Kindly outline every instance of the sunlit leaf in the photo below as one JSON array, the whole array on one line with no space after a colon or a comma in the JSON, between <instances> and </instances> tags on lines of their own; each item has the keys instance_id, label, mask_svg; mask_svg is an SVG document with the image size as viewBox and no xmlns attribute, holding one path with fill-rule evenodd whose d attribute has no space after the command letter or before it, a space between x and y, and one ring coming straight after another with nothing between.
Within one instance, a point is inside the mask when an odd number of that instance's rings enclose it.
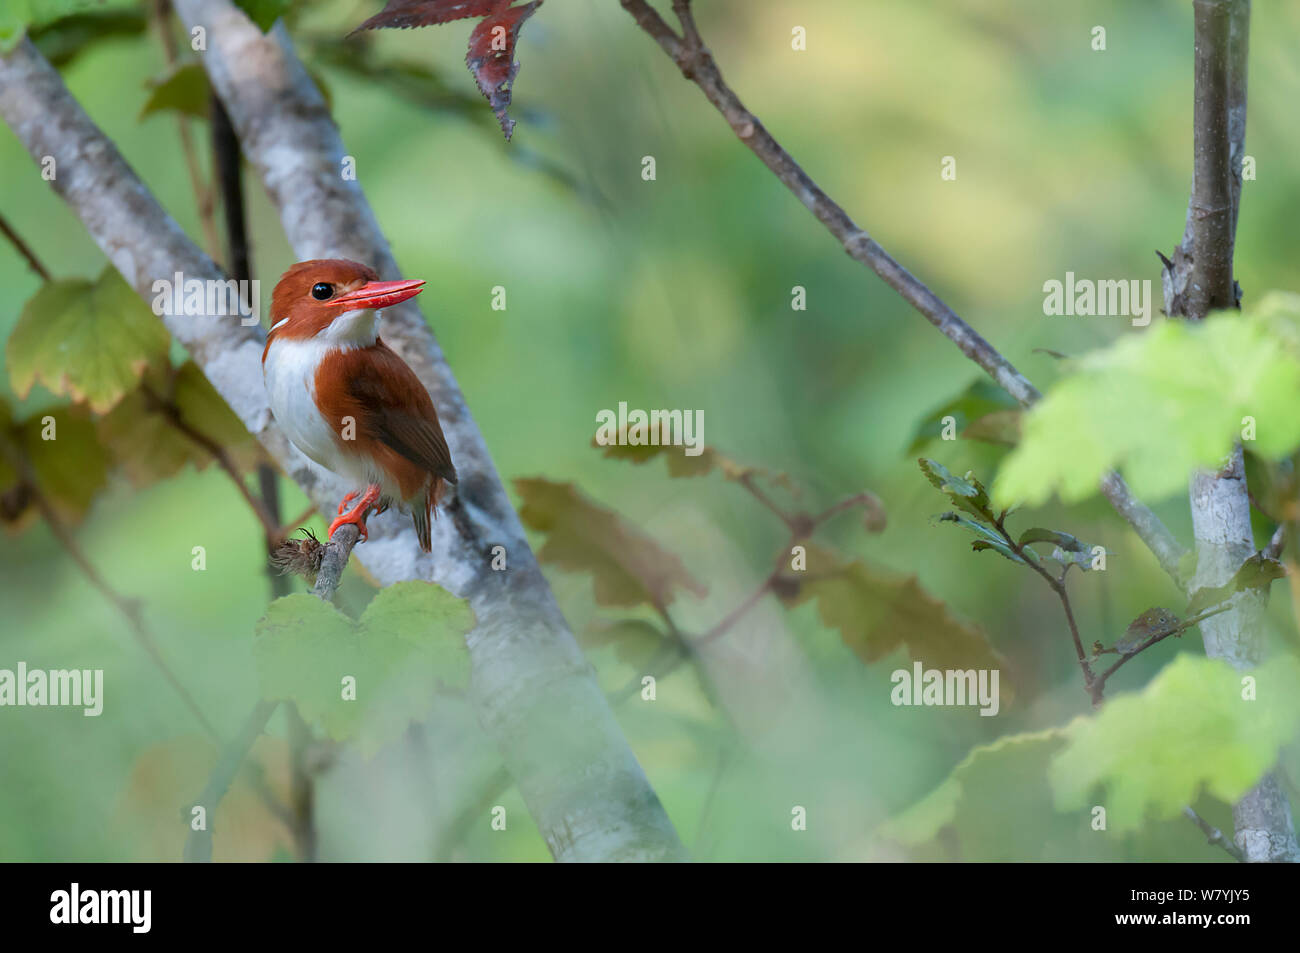
<instances>
[{"instance_id":1,"label":"sunlit leaf","mask_svg":"<svg viewBox=\"0 0 1300 953\"><path fill-rule=\"evenodd\" d=\"M1172 818L1204 792L1232 804L1277 762L1280 749L1300 734L1300 661L1282 656L1246 674L1221 661L1180 653L1142 692L1114 697L1094 716L1077 719L1068 726L1069 744L1053 760L1048 773L1060 810L1077 809L1100 797L1107 809L1110 826L1117 830L1135 829L1149 817ZM1254 679L1254 699L1244 698L1243 677Z\"/></svg>"},{"instance_id":2,"label":"sunlit leaf","mask_svg":"<svg viewBox=\"0 0 1300 953\"><path fill-rule=\"evenodd\" d=\"M1289 455L1300 442L1300 358L1284 337L1300 318L1300 298L1271 295L1256 311L1212 316L1203 322L1162 321L1145 333L1126 335L1113 345L1081 358L1074 367L1025 418L1023 440L1003 463L993 494L999 505L1016 501L1039 505L1055 491L1067 503L1096 494L1101 479L1109 470L1120 469L1135 493L1148 501L1185 493L1188 473L1198 466L1216 466L1250 425L1253 451L1271 459Z\"/></svg>"},{"instance_id":3,"label":"sunlit leaf","mask_svg":"<svg viewBox=\"0 0 1300 953\"><path fill-rule=\"evenodd\" d=\"M1230 856L1219 848L1206 845L1204 837L1181 816L1167 821L1149 821L1136 831L1123 832L1098 826L1090 805L1064 813L1056 808L1047 776L1049 763L1069 744L1069 728L1057 728L1034 733L1010 735L974 749L934 790L886 822L877 832L883 843L903 847L911 859L980 862L1026 862L1196 860L1230 862ZM1227 806L1207 799L1195 803L1203 816L1230 816Z\"/></svg>"}]
</instances>

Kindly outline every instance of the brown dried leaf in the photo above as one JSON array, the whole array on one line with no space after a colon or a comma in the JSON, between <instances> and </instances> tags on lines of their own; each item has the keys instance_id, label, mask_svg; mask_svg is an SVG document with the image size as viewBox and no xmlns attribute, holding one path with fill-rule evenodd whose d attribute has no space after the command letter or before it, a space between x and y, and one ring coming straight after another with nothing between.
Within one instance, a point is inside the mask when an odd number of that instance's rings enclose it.
<instances>
[{"instance_id":1,"label":"brown dried leaf","mask_svg":"<svg viewBox=\"0 0 1300 953\"><path fill-rule=\"evenodd\" d=\"M613 512L584 497L572 483L556 483L540 478L519 478L513 484L523 500L519 518L531 529L547 534L547 540L537 553L539 560L572 571L591 573L598 605L631 607L642 604L663 607L671 604L679 587L703 597L708 591L689 575L679 559Z\"/></svg>"},{"instance_id":2,"label":"brown dried leaf","mask_svg":"<svg viewBox=\"0 0 1300 953\"><path fill-rule=\"evenodd\" d=\"M865 663L874 663L901 649L926 667L946 670L1001 669L1005 663L980 629L956 618L944 603L923 590L915 576L903 576L874 568L859 560L848 561L833 551L808 544L806 576L793 572L789 577L803 582L793 594L782 596L791 608L815 600L822 623L838 630L844 643Z\"/></svg>"}]
</instances>

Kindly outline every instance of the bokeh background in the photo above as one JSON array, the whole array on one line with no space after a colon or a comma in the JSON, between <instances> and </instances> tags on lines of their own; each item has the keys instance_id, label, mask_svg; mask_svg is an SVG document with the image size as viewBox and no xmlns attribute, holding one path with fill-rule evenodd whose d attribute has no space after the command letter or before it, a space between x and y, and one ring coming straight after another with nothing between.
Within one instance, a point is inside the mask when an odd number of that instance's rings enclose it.
<instances>
[{"instance_id":1,"label":"bokeh background","mask_svg":"<svg viewBox=\"0 0 1300 953\"><path fill-rule=\"evenodd\" d=\"M702 409L706 441L735 459L789 473L812 507L870 488L886 503L889 529L869 536L853 517L832 525L825 537L846 552L918 579L958 616L981 626L1006 657L1015 692L999 714L891 707L889 672L908 663L901 655L865 667L807 607L788 614L770 599L720 643L701 674L687 667L661 681L656 704L625 703L617 717L684 840L700 860L861 859L903 856L872 836L879 823L931 790L973 746L1011 732L1056 726L1087 710L1056 601L1039 581L932 521L946 503L921 477L909 447L928 416L982 373L871 273L855 263L752 155L614 0L550 0L522 29L514 142L505 144L463 64L469 22L371 37L368 54L376 64L418 63L438 73L446 93L403 97L390 82L338 65L336 42L380 3L327 0L301 5L291 32L324 86L365 190L406 274L429 280L421 302L506 480L530 475L571 482L675 551L710 593L673 606L682 626L697 632L723 616L767 571L786 534L746 493L718 477L670 480L659 460L641 467L602 458L590 445L597 411L618 406ZM1191 168L1192 16L1186 0L1044 4L1035 0L697 0L700 24L731 86L832 197L1044 390L1061 370L1039 347L1074 355L1132 332L1124 318L1044 317L1042 283L1065 275L1149 279L1159 296L1158 248L1169 251L1182 233ZM200 788L216 754L113 611L42 525L0 545L0 664L106 669L106 711L7 709L0 713L0 860L179 859L181 806ZM270 597L258 525L218 469L192 470L140 493L119 478L76 534L113 586L138 598L167 658L228 735L257 698L250 636ZM546 849L513 790L488 801L508 808L508 830L495 833L473 803L497 764L490 742L457 701L440 699L428 724L369 761L349 749L330 752L316 792L323 859L547 859ZM1262 2L1253 11L1248 149L1259 167L1242 200L1236 270L1247 295L1296 287L1300 69L1294 54L1300 7ZM171 115L138 116L165 61L155 36L102 40L63 70L68 86L191 236L202 235ZM1084 636L1111 641L1145 607L1178 603L1173 584L1102 501L1033 515L1110 549L1112 570L1072 581ZM57 277L94 277L106 261L9 131L0 128L0 206ZM217 858L288 859L288 838L245 789L232 794ZM293 257L261 186L248 176L250 229L264 300ZM0 333L7 335L39 283L7 245L0 249ZM986 444L933 442L924 450L954 471L993 476L1001 451ZM575 630L599 615L587 576L547 572ZM1190 824L1129 857L1219 860ZM1116 677L1113 690L1137 689L1177 652L1201 652L1197 637L1149 651ZM258 750L273 786L284 785L284 725L278 716ZM602 684L614 691L638 673L605 647L589 652ZM1185 498L1157 506L1179 538L1191 539ZM374 590L352 569L340 599L357 613ZM1278 590L1269 611L1281 638L1290 637L1290 599ZM61 402L39 386L23 400L5 395L24 414ZM808 807L809 830L791 831L791 805ZM1107 51L1091 50L1091 27L1106 26ZM808 51L791 50L793 26L807 28ZM807 288L807 311L790 310L794 285ZM207 548L207 571L191 571L193 546ZM956 181L939 177L945 155L957 157ZM495 285L508 290L508 310L490 308ZM640 178L645 155L657 159L657 180ZM1060 860L1068 849L1045 842L1037 855ZM305 502L285 481L287 515ZM207 125L194 126L206 158Z\"/></svg>"}]
</instances>

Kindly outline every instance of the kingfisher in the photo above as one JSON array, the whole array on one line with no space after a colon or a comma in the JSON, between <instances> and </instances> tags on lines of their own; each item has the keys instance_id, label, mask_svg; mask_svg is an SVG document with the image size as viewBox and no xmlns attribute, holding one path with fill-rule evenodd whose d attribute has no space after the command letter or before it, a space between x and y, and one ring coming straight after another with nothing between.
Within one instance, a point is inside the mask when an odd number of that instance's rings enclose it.
<instances>
[{"instance_id":1,"label":"kingfisher","mask_svg":"<svg viewBox=\"0 0 1300 953\"><path fill-rule=\"evenodd\" d=\"M409 299L423 291L425 280L380 281L376 272L367 265L344 259L318 259L296 263L282 275L272 294L271 327L262 358L265 385L274 417L293 444L308 457L357 487L343 498L327 536L345 524L357 524L362 541L368 537L365 519L371 509L382 512L395 503L402 513L411 513L422 550L431 552L431 521L447 485L457 483L457 475L432 399L412 369L378 336L378 311Z\"/></svg>"}]
</instances>

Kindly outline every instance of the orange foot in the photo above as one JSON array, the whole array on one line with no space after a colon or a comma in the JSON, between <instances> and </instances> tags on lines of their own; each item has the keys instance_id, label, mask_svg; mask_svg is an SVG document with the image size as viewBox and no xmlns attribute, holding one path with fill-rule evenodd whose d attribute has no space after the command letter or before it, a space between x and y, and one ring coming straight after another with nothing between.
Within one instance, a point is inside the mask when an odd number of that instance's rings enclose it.
<instances>
[{"instance_id":1,"label":"orange foot","mask_svg":"<svg viewBox=\"0 0 1300 953\"><path fill-rule=\"evenodd\" d=\"M337 508L337 515L342 515L349 503L358 497L359 493L355 491L347 493Z\"/></svg>"},{"instance_id":2,"label":"orange foot","mask_svg":"<svg viewBox=\"0 0 1300 953\"><path fill-rule=\"evenodd\" d=\"M372 505L378 500L381 489L379 485L370 484L355 507L344 515L343 511L344 506L357 496L354 492L346 496L339 508L340 515L330 524L327 535L327 539L332 537L334 533L339 527L350 523L358 526L361 540L368 539L368 532L364 520L366 514Z\"/></svg>"}]
</instances>

